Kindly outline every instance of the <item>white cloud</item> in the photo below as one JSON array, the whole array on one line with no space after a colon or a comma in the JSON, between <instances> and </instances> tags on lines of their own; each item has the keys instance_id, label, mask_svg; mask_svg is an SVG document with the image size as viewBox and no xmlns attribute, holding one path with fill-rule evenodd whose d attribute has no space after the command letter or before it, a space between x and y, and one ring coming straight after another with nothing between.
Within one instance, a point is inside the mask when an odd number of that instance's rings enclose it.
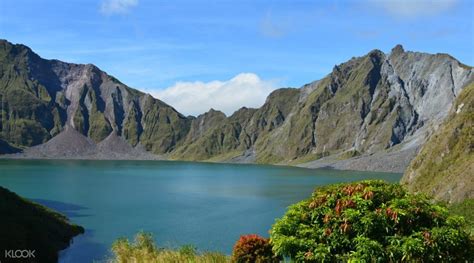
<instances>
[{"instance_id":1,"label":"white cloud","mask_svg":"<svg viewBox=\"0 0 474 263\"><path fill-rule=\"evenodd\" d=\"M435 15L451 9L459 0L372 0L372 4L373 3L381 7L386 11L391 14L398 17L414 17L426 15Z\"/></svg>"},{"instance_id":2,"label":"white cloud","mask_svg":"<svg viewBox=\"0 0 474 263\"><path fill-rule=\"evenodd\" d=\"M207 82L195 81L197 82L178 82L174 85L168 88L150 93L155 97L171 105L183 114L196 116L208 111L211 108L222 111L229 116L236 110L244 106L249 107L260 107L264 103L266 98L276 87L275 81L262 80L255 73L242 73L229 80L223 81L218 80Z\"/></svg>"},{"instance_id":3,"label":"white cloud","mask_svg":"<svg viewBox=\"0 0 474 263\"><path fill-rule=\"evenodd\" d=\"M101 6L100 9L101 13L108 15L118 14L122 14L127 13L130 9L138 4L138 0L102 0Z\"/></svg>"}]
</instances>

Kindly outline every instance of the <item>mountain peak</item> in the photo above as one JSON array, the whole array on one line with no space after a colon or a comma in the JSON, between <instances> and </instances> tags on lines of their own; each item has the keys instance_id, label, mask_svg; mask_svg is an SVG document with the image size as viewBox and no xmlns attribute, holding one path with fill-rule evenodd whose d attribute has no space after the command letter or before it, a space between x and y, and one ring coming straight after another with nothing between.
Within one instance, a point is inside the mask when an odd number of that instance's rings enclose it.
<instances>
[{"instance_id":1,"label":"mountain peak","mask_svg":"<svg viewBox=\"0 0 474 263\"><path fill-rule=\"evenodd\" d=\"M214 109L215 108L210 108L209 111L206 112L198 116L198 118L201 116L210 116L223 115L225 118L226 116L222 111Z\"/></svg>"},{"instance_id":2,"label":"mountain peak","mask_svg":"<svg viewBox=\"0 0 474 263\"><path fill-rule=\"evenodd\" d=\"M405 52L405 51L402 45L401 44L397 44L393 49L392 47L391 54L393 55L397 55Z\"/></svg>"}]
</instances>

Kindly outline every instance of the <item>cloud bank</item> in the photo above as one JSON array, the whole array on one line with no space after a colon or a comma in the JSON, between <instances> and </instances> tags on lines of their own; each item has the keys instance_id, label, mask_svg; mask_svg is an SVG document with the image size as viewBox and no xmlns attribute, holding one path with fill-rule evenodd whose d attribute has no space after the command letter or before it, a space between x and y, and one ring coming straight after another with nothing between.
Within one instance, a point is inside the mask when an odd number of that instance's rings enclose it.
<instances>
[{"instance_id":1,"label":"cloud bank","mask_svg":"<svg viewBox=\"0 0 474 263\"><path fill-rule=\"evenodd\" d=\"M228 116L241 107L260 107L265 101L270 92L277 88L275 81L263 80L253 73L241 73L229 80L223 81L218 80L207 82L195 81L197 82L178 82L174 85L163 90L160 90L150 93L155 97L173 106L180 112L186 115L192 115L196 116L205 112L212 108L218 110L222 111Z\"/></svg>"},{"instance_id":2,"label":"cloud bank","mask_svg":"<svg viewBox=\"0 0 474 263\"><path fill-rule=\"evenodd\" d=\"M126 13L132 8L137 5L138 5L138 0L102 0L100 8L101 13L108 15L118 14L122 14Z\"/></svg>"}]
</instances>

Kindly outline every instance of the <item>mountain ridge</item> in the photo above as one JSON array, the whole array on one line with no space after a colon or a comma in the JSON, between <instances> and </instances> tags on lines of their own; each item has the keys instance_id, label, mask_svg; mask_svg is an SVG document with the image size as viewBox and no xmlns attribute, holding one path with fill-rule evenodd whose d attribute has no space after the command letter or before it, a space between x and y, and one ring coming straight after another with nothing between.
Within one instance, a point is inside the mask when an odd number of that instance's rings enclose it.
<instances>
[{"instance_id":1,"label":"mountain ridge","mask_svg":"<svg viewBox=\"0 0 474 263\"><path fill-rule=\"evenodd\" d=\"M308 167L326 166L345 169L374 170L373 166L352 165L347 160L364 160L377 155L396 156L409 151L413 156L435 127L445 119L454 100L466 85L474 81L473 67L466 66L447 54L433 54L405 51L401 45L397 45L387 54L379 50L373 50L366 54L335 66L331 72L323 78L298 88L284 88L273 91L260 108L252 109L243 107L229 116L213 109L196 117L186 117L164 102L129 87L90 64L72 64L54 60L43 60L25 46L27 50L35 55L30 65L14 52L10 51L13 45L4 40L0 46L0 95L7 104L2 103L2 117L0 129L0 140L18 148L26 148L43 143L70 127L98 144L113 133L144 153L148 151L162 158L177 160L246 162L299 165L304 164ZM402 172L411 158L401 158L400 164L390 168L382 166L374 169ZM10 89L31 100L33 106L24 108L22 96L11 96ZM44 112L46 107L49 111L40 120L36 114ZM18 69L12 73L11 64ZM26 84L18 83L20 78Z\"/></svg>"},{"instance_id":2,"label":"mountain ridge","mask_svg":"<svg viewBox=\"0 0 474 263\"><path fill-rule=\"evenodd\" d=\"M18 146L28 147L46 142L68 126L72 127L87 137L91 138L97 143L103 140L112 132L124 137L131 144L135 146L139 143L137 137L142 136L141 144L148 150L157 154L161 154L175 147L176 143L187 133L190 120L165 103L153 98L149 95L128 87L115 78L108 75L92 64L75 64L62 62L58 60L46 60L41 58L25 45L14 45L6 41L0 41L1 54L1 74L0 89L2 97L2 138ZM15 137L19 133L26 133L25 136ZM155 135L160 132L159 138Z\"/></svg>"}]
</instances>

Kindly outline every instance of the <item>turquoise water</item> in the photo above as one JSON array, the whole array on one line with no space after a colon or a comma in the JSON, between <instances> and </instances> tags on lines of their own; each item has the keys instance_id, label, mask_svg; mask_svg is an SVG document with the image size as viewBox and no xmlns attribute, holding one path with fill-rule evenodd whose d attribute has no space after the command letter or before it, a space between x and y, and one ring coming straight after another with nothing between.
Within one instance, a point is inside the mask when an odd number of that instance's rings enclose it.
<instances>
[{"instance_id":1,"label":"turquoise water","mask_svg":"<svg viewBox=\"0 0 474 263\"><path fill-rule=\"evenodd\" d=\"M274 220L284 214L287 206L308 197L315 186L339 182L355 181L365 179L382 179L392 182L400 180L401 174L346 171L322 169L313 170L300 168L259 165L217 164L184 162L148 161L116 161L0 160L0 185L28 198L64 213L74 222L85 227L86 233L74 239L73 244L60 254L60 262L89 262L106 258L113 241L120 237L132 238L139 230L151 232L160 246L175 247L185 244L193 244L200 250L215 250L230 254L233 244L241 234L255 233L266 236Z\"/></svg>"}]
</instances>

